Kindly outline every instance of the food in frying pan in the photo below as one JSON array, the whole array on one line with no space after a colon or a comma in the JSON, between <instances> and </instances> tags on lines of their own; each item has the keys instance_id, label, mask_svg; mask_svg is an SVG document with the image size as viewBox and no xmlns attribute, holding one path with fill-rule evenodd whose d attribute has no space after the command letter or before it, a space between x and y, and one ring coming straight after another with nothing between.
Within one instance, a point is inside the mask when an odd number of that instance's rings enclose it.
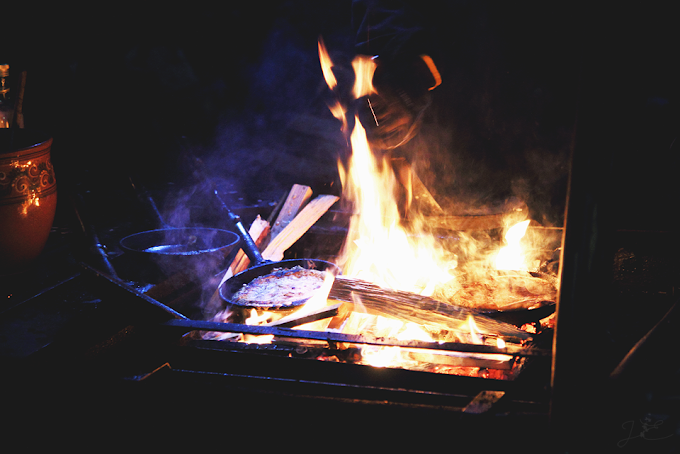
<instances>
[{"instance_id":1,"label":"food in frying pan","mask_svg":"<svg viewBox=\"0 0 680 454\"><path fill-rule=\"evenodd\" d=\"M443 301L460 306L486 311L502 311L526 309L531 309L549 302L555 301L557 291L555 286L547 280L527 273L516 272L510 273L500 273L490 272L481 276L477 276L473 279L454 280L437 288L434 297Z\"/></svg>"},{"instance_id":2,"label":"food in frying pan","mask_svg":"<svg viewBox=\"0 0 680 454\"><path fill-rule=\"evenodd\" d=\"M311 298L322 286L325 279L325 272L316 270L305 269L299 266L291 268L277 268L267 275L261 276L246 284L233 295L231 299L233 303L242 305L266 307L273 306L289 306Z\"/></svg>"}]
</instances>

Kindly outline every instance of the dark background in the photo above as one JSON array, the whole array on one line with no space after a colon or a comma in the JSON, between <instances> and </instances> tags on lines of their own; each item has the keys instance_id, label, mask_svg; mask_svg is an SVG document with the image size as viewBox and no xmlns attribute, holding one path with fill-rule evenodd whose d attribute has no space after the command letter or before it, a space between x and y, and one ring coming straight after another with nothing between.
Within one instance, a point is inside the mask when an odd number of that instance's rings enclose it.
<instances>
[{"instance_id":1,"label":"dark background","mask_svg":"<svg viewBox=\"0 0 680 454\"><path fill-rule=\"evenodd\" d=\"M287 1L268 4L235 1L220 7L198 3L176 8L161 6L120 7L116 5L19 7L11 16L0 53L15 74L26 68L25 118L27 127L49 130L55 138L53 156L62 190L85 181L106 190L125 183L131 174L153 188L196 184L187 170L185 148L206 161L212 177L240 204L276 200L293 183L307 184L322 192L339 192L335 159L347 151L338 126L327 109L328 94L318 65L316 43L321 35L339 66L349 63L353 50L351 1ZM478 209L516 196L529 204L534 219L546 225L562 225L571 142L578 105L601 109L602 122L613 130L611 170L619 197L614 201L622 228L673 228L668 201L676 195L673 183L677 161L675 139L677 131L675 37L668 8L655 3L634 7L595 7L577 2L422 2L412 3L432 38L444 83L436 90L420 136L407 147L421 177L442 204L454 211Z\"/></svg>"}]
</instances>

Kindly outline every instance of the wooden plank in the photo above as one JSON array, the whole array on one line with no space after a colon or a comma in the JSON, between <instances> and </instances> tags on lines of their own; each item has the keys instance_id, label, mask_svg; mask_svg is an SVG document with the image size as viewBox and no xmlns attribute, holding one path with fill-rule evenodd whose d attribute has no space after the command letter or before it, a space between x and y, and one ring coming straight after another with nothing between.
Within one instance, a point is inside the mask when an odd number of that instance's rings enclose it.
<instances>
[{"instance_id":1,"label":"wooden plank","mask_svg":"<svg viewBox=\"0 0 680 454\"><path fill-rule=\"evenodd\" d=\"M343 303L338 303L328 306L327 306L307 312L303 312L299 311L295 313L264 325L264 326L292 327L324 319L325 318L337 316L339 309Z\"/></svg>"},{"instance_id":2,"label":"wooden plank","mask_svg":"<svg viewBox=\"0 0 680 454\"><path fill-rule=\"evenodd\" d=\"M275 238L296 216L307 203L310 199L312 195L312 189L308 186L294 184L291 189L276 219L271 226L271 239Z\"/></svg>"},{"instance_id":3,"label":"wooden plank","mask_svg":"<svg viewBox=\"0 0 680 454\"><path fill-rule=\"evenodd\" d=\"M283 259L284 252L302 236L340 197L329 195L320 195L306 205L290 223L274 238L270 242L262 254L265 259L275 261L279 261Z\"/></svg>"}]
</instances>

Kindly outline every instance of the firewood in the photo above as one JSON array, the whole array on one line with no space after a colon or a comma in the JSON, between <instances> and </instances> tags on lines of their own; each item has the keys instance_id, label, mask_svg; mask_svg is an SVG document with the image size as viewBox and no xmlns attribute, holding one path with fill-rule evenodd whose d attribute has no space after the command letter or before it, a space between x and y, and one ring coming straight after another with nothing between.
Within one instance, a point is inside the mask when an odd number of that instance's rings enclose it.
<instances>
[{"instance_id":1,"label":"firewood","mask_svg":"<svg viewBox=\"0 0 680 454\"><path fill-rule=\"evenodd\" d=\"M265 259L276 261L282 260L284 252L302 236L340 197L329 195L320 195L306 205L295 217L276 237L272 239L267 247L262 254Z\"/></svg>"},{"instance_id":2,"label":"firewood","mask_svg":"<svg viewBox=\"0 0 680 454\"><path fill-rule=\"evenodd\" d=\"M344 302L339 302L341 305L337 313L330 322L327 329L332 330L340 330L345 322L349 317L354 309L354 305L352 303ZM330 303L335 301L329 298L328 301Z\"/></svg>"},{"instance_id":3,"label":"firewood","mask_svg":"<svg viewBox=\"0 0 680 454\"><path fill-rule=\"evenodd\" d=\"M471 314L479 330L484 334L493 334L501 336L507 340L526 340L530 338L530 334L510 324L497 321L466 308L459 307L439 301L429 297L401 290L386 289L364 280L342 276L336 277L328 297L339 301L354 302L357 298L370 314L381 315L403 321L410 321L420 324L433 325L454 331L467 331L466 323L468 318Z\"/></svg>"},{"instance_id":4,"label":"firewood","mask_svg":"<svg viewBox=\"0 0 680 454\"><path fill-rule=\"evenodd\" d=\"M298 311L295 313L264 325L265 326L292 327L336 316L343 303L338 303L333 305L324 307L314 310L306 312Z\"/></svg>"},{"instance_id":5,"label":"firewood","mask_svg":"<svg viewBox=\"0 0 680 454\"><path fill-rule=\"evenodd\" d=\"M282 206L276 219L271 225L271 238L274 239L295 217L304 206L310 199L312 195L312 189L308 186L294 184L291 189L283 205Z\"/></svg>"}]
</instances>

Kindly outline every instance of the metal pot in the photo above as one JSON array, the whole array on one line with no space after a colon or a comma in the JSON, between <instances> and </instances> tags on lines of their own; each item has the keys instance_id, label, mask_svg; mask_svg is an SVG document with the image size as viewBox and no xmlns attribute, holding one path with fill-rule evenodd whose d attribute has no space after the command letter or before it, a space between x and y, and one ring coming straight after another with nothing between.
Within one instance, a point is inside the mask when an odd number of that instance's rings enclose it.
<instances>
[{"instance_id":1,"label":"metal pot","mask_svg":"<svg viewBox=\"0 0 680 454\"><path fill-rule=\"evenodd\" d=\"M217 269L240 240L236 233L226 230L211 228L191 227L193 228L171 228L146 231L133 234L124 238L119 242L122 248L140 259L156 263L162 268L176 271L201 267L205 269Z\"/></svg>"},{"instance_id":2,"label":"metal pot","mask_svg":"<svg viewBox=\"0 0 680 454\"><path fill-rule=\"evenodd\" d=\"M51 159L52 138L48 135L34 131L16 128L10 129L0 127L0 275L24 271L40 255L47 241L56 211L57 197L57 185Z\"/></svg>"}]
</instances>

